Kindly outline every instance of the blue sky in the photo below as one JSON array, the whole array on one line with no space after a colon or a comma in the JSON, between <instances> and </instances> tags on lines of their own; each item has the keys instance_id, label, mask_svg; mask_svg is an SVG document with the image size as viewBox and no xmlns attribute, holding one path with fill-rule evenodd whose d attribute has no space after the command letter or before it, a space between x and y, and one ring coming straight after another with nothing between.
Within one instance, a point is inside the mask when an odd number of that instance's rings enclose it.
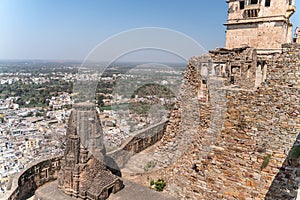
<instances>
[{"instance_id":1,"label":"blue sky","mask_svg":"<svg viewBox=\"0 0 300 200\"><path fill-rule=\"evenodd\" d=\"M226 22L227 12L227 5L224 0L110 0L0 0L0 59L67 59L80 60L84 59L91 50L98 44L111 36L130 29L145 27L159 27L171 29L181 32L193 38L206 49L211 49L224 46L225 38L225 28L222 24ZM293 18L294 24L300 24L300 16L298 12ZM298 8L300 8L300 1L297 0Z\"/></svg>"}]
</instances>

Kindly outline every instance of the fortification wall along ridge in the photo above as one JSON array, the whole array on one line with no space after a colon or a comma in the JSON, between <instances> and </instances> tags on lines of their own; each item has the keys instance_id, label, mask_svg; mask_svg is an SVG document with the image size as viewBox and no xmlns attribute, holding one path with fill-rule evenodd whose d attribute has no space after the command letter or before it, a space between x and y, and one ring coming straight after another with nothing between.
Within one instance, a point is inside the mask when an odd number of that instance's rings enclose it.
<instances>
[{"instance_id":1,"label":"fortification wall along ridge","mask_svg":"<svg viewBox=\"0 0 300 200\"><path fill-rule=\"evenodd\" d=\"M299 168L300 160L299 156L300 112L300 45L294 44L283 45L282 53L263 56L253 56L248 60L251 65L249 80L239 79L235 76L244 77L249 72L238 69L239 73L234 74L235 82L231 81L232 62L228 62L232 56L239 60L241 67L248 55L253 55L249 49L239 50L239 57L233 56L237 50L220 53L220 49L209 54L210 61L201 57L195 57L191 59L185 77L185 87L191 88L190 96L199 97L199 93L207 95L206 99L200 96L197 109L200 123L194 138L183 155L177 162L172 164L160 173L168 182L167 191L179 198L209 199L291 199L296 197L299 186ZM183 138L190 137L189 132L193 132L182 120L181 114L185 102L179 100L170 120L172 123L168 125L160 146L168 157L176 156L175 151L162 147L174 142L176 135L183 134ZM209 61L211 66L224 63L224 74L216 74L212 66L206 78L202 68ZM252 84L242 84L243 80L252 82ZM219 109L220 116L216 118L215 112ZM158 160L162 165L166 162L162 159ZM265 65L265 73L260 74ZM259 84L253 84L259 79ZM253 63L249 61L256 59Z\"/></svg>"}]
</instances>

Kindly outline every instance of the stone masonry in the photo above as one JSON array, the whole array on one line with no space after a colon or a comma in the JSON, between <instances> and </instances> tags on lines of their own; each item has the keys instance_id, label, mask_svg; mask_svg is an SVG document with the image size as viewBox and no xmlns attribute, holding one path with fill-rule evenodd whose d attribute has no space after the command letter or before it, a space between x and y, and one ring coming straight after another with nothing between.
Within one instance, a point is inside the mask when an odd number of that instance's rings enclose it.
<instances>
[{"instance_id":1,"label":"stone masonry","mask_svg":"<svg viewBox=\"0 0 300 200\"><path fill-rule=\"evenodd\" d=\"M224 53L225 49L217 50L205 56L191 58L186 74L183 88L190 88L182 91L190 97L197 97L199 93L208 95L207 97L199 96L198 103L193 104L193 109L197 111L198 119L195 118L195 113L186 116L188 120L196 121L195 125L191 127L189 122L183 122L182 114L185 108L185 97L180 96L179 101L172 115L165 134L157 151L157 155L164 151L166 156L156 157L158 164L165 167L160 173L167 181L167 191L180 199L292 199L297 197L297 191L300 185L300 148L299 144L300 124L300 46L296 44L283 45L282 52L271 54L267 56L255 54L255 50L250 48L238 49ZM233 82L231 77L232 65L228 64L232 58L239 59L239 64L247 69L250 65L249 84L242 84L242 77L249 73L242 68L236 76ZM213 66L224 66L224 71L217 73ZM186 148L180 147L181 140L188 141ZM260 74L262 66L266 66L264 75ZM210 66L207 73L203 68ZM260 83L257 83L257 75L260 79Z\"/></svg>"},{"instance_id":2,"label":"stone masonry","mask_svg":"<svg viewBox=\"0 0 300 200\"><path fill-rule=\"evenodd\" d=\"M115 193L123 188L123 181L116 175L112 173L115 172L106 165L106 152L105 147L103 144L103 135L99 117L93 104L83 103L74 104L74 109L71 114L68 124L67 135L67 140L64 157L62 160L61 170L58 179L58 187L65 193L71 196L82 199L101 200L107 199L110 193Z\"/></svg>"}]
</instances>

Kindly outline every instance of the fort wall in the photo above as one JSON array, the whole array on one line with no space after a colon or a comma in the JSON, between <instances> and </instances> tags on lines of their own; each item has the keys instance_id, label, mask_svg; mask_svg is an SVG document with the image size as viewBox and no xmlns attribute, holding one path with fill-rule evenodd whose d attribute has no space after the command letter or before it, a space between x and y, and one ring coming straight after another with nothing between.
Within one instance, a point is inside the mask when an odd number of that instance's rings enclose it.
<instances>
[{"instance_id":1,"label":"fort wall","mask_svg":"<svg viewBox=\"0 0 300 200\"><path fill-rule=\"evenodd\" d=\"M121 146L121 147L113 151L108 153L107 156L113 158L120 168L124 167L127 162L131 156L142 151L151 146L157 142L162 138L165 131L165 127L168 122L167 120L166 120L142 130L138 131L132 136L125 141Z\"/></svg>"},{"instance_id":2,"label":"fort wall","mask_svg":"<svg viewBox=\"0 0 300 200\"><path fill-rule=\"evenodd\" d=\"M11 200L21 200L26 199L32 196L37 188L48 182L56 180L58 176L58 173L60 169L60 163L62 156L57 156L59 157L54 157L45 159L41 161L38 161L29 166L25 171L21 173L14 177L11 188L12 189L8 190L4 198L4 199Z\"/></svg>"},{"instance_id":3,"label":"fort wall","mask_svg":"<svg viewBox=\"0 0 300 200\"><path fill-rule=\"evenodd\" d=\"M300 96L300 46L296 44L283 45L282 53L278 53L264 57L258 56L257 61L263 60L267 64L265 79L258 85L251 89L243 88L243 84L232 87L225 85L227 78L215 77L209 78L210 83L219 81L223 86L214 87L208 86L208 103L199 102L198 115L201 120L199 129L193 140L177 161L173 163L160 173L168 181L167 191L178 198L195 199L291 199L297 197L297 191L300 185L299 165L300 161L299 141L300 127L300 106L299 102ZM162 140L162 147L168 156L176 155L175 151L163 147L173 142L174 135L182 135L182 138L189 138L188 132L193 132L185 124L181 123L182 117L169 119L177 123L171 124L167 129L178 127L173 132L167 131ZM202 80L200 65L203 58L192 58L188 67L185 83L189 84L191 95L197 96L197 89ZM185 135L179 131L189 129ZM177 104L184 105L184 101ZM181 106L177 110L184 110ZM257 77L252 77L254 82Z\"/></svg>"}]
</instances>

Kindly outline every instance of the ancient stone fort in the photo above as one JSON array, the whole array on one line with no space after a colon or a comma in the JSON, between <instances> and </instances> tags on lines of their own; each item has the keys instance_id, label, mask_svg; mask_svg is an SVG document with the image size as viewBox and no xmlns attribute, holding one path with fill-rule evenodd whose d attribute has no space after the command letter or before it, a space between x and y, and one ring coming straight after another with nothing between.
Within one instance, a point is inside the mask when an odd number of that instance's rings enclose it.
<instances>
[{"instance_id":1,"label":"ancient stone fort","mask_svg":"<svg viewBox=\"0 0 300 200\"><path fill-rule=\"evenodd\" d=\"M134 136L119 149L109 155L122 168L132 155L148 149L147 160L151 159L157 163L157 171L147 173L145 177L159 174L167 183L166 192L178 199L242 199L246 200L257 199L295 199L300 198L300 52L300 39L299 26L294 33L290 18L296 10L294 0L228 0L228 19L226 23L226 48L219 48L204 55L190 59L184 79L181 91L170 118L166 124L160 124ZM94 111L89 108L77 108L70 119L68 132L69 144L64 158L51 158L35 164L18 177L17 181L12 187L8 199L21 199L33 193L36 188L60 176L58 185L66 193L86 199L105 199L110 193L119 191L123 186L122 179L105 164L105 150L101 145L101 135L91 135L92 143L82 145L78 142L81 132L88 129L100 130L99 124L92 122L94 119L85 118L90 122L83 122L82 129L76 129L75 121L84 116L75 112L89 113ZM88 152L93 152L97 159L90 156ZM80 142L87 140L83 137ZM76 135L74 129L78 130ZM74 118L75 113L78 118Z\"/></svg>"}]
</instances>

